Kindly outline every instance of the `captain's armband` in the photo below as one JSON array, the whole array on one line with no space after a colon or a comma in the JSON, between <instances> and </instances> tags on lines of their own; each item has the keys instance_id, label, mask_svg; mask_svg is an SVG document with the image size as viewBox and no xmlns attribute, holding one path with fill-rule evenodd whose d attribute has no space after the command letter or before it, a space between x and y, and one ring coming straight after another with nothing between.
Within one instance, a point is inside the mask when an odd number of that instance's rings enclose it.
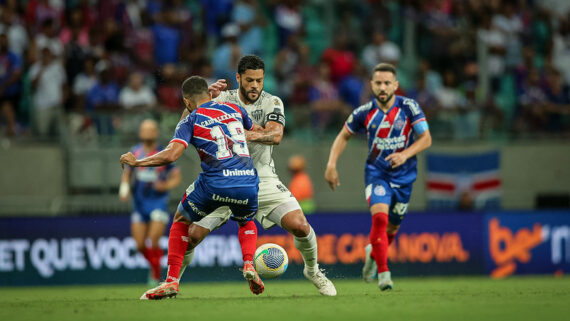
<instances>
[{"instance_id":1,"label":"captain's armband","mask_svg":"<svg viewBox=\"0 0 570 321\"><path fill-rule=\"evenodd\" d=\"M266 115L266 123L270 121L273 121L285 126L285 118L283 114L279 112L274 111Z\"/></svg>"}]
</instances>

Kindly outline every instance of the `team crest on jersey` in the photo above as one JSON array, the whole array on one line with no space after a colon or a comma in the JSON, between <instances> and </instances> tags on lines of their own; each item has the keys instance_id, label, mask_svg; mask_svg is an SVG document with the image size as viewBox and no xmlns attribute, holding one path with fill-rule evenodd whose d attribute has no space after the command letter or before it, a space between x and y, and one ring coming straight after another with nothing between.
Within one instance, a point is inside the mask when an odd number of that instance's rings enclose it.
<instances>
[{"instance_id":1,"label":"team crest on jersey","mask_svg":"<svg viewBox=\"0 0 570 321\"><path fill-rule=\"evenodd\" d=\"M397 130L401 130L403 127L405 123L404 120L400 119L398 119L394 124L394 128Z\"/></svg>"},{"instance_id":2,"label":"team crest on jersey","mask_svg":"<svg viewBox=\"0 0 570 321\"><path fill-rule=\"evenodd\" d=\"M381 185L379 185L374 188L374 194L378 196L384 196L386 195L386 191L384 187Z\"/></svg>"},{"instance_id":3,"label":"team crest on jersey","mask_svg":"<svg viewBox=\"0 0 570 321\"><path fill-rule=\"evenodd\" d=\"M260 122L262 119L263 115L263 111L262 109L258 109L251 112L252 117L253 117L256 122Z\"/></svg>"}]
</instances>

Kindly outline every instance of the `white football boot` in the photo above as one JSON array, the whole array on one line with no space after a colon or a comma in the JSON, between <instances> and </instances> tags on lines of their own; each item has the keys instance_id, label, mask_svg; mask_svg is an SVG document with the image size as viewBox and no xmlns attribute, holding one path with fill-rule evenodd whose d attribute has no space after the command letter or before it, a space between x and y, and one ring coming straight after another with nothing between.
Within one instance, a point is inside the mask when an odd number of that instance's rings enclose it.
<instances>
[{"instance_id":1,"label":"white football boot","mask_svg":"<svg viewBox=\"0 0 570 321\"><path fill-rule=\"evenodd\" d=\"M391 279L391 272L387 271L378 274L378 287L379 287L381 291L388 291L393 289L393 283Z\"/></svg>"},{"instance_id":2,"label":"white football boot","mask_svg":"<svg viewBox=\"0 0 570 321\"><path fill-rule=\"evenodd\" d=\"M316 272L310 275L306 266L303 271L304 276L314 284L317 288L320 294L327 296L336 296L337 292L335 287L333 283L325 276L322 270L317 267L315 270Z\"/></svg>"},{"instance_id":3,"label":"white football boot","mask_svg":"<svg viewBox=\"0 0 570 321\"><path fill-rule=\"evenodd\" d=\"M365 253L366 253L364 266L362 270L362 276L365 282L367 283L371 283L375 277L377 272L377 265L376 263L370 256L372 250L372 246L373 245L369 244L365 247Z\"/></svg>"}]
</instances>

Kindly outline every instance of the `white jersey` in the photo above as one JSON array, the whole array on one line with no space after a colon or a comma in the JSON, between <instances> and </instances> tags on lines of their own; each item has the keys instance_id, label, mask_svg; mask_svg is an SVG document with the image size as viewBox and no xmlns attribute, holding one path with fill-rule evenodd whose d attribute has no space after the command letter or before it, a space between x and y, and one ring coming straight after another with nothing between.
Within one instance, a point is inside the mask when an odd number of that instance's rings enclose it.
<instances>
[{"instance_id":1,"label":"white jersey","mask_svg":"<svg viewBox=\"0 0 570 321\"><path fill-rule=\"evenodd\" d=\"M238 89L222 91L220 95L213 100L220 103L227 102L235 104L244 107L255 124L259 125L264 127L268 120L268 114L275 113L283 115L281 118L284 123L284 109L283 104L280 98L263 91L255 103L251 104L246 104L240 99ZM273 146L252 142L247 142L248 148L255 167L261 180L272 178L278 178L276 173L272 156Z\"/></svg>"}]
</instances>

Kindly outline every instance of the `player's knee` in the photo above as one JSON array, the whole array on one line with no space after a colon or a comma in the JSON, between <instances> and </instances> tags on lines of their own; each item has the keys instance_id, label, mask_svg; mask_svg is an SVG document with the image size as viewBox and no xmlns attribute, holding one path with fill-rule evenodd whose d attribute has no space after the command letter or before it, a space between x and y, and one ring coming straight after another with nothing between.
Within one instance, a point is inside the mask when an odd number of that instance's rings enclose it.
<instances>
[{"instance_id":1,"label":"player's knee","mask_svg":"<svg viewBox=\"0 0 570 321\"><path fill-rule=\"evenodd\" d=\"M302 213L297 213L291 214L286 215L282 221L283 227L295 236L298 237L305 237L309 235L311 227L305 217Z\"/></svg>"},{"instance_id":2,"label":"player's knee","mask_svg":"<svg viewBox=\"0 0 570 321\"><path fill-rule=\"evenodd\" d=\"M141 252L142 253L146 250L146 246L145 246L144 242L137 242L137 251Z\"/></svg>"},{"instance_id":3,"label":"player's knee","mask_svg":"<svg viewBox=\"0 0 570 321\"><path fill-rule=\"evenodd\" d=\"M195 248L202 240L203 238L197 233L190 233L188 237L188 244L191 248Z\"/></svg>"}]
</instances>

